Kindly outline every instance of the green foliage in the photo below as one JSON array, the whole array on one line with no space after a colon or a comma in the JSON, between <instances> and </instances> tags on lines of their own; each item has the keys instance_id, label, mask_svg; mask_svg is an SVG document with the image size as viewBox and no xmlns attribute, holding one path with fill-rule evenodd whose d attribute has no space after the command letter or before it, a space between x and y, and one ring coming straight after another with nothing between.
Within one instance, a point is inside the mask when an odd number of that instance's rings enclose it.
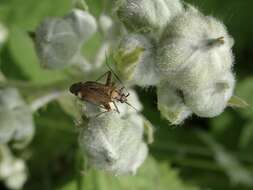
<instances>
[{"instance_id":1,"label":"green foliage","mask_svg":"<svg viewBox=\"0 0 253 190\"><path fill-rule=\"evenodd\" d=\"M232 176L242 168L246 169L251 174L253 170L253 154L252 150L253 142L253 102L252 53L253 33L252 10L253 3L249 0L242 1L234 0L208 0L204 1L194 0L187 0L201 8L204 13L217 16L224 21L235 40L235 46L236 64L235 71L238 77L238 83L236 89L236 95L246 101L249 106L243 109L235 108L229 108L220 116L209 120L192 117L179 127L171 128L166 121L161 118L156 103L155 89L151 88L147 90L137 89L144 108L143 113L155 128L155 135L154 142L150 147L150 157L145 163L136 176L126 177L118 177L110 176L102 172L92 170L85 170L85 175L80 175L81 169L79 161L80 154L77 143L77 135L73 120L79 115L73 108L73 99L68 95L62 97L56 102L49 105L35 114L36 136L26 152L16 154L27 159L29 170L29 180L25 186L25 190L40 189L45 190L49 189L70 190L80 189L95 190L139 190L168 189L172 190L219 189L233 190L240 189L245 190L253 188L246 184L236 184ZM68 70L56 71L43 70L39 65L34 49L32 40L27 36L27 31L32 31L44 18L52 16L62 16L69 12L72 2L68 0L44 0L40 1L28 0L23 1L17 0L0 0L0 19L9 29L9 38L0 51L1 69L5 76L26 95L27 101L56 87L66 90L73 81L68 80L71 75ZM102 11L106 11L111 14L112 1L100 0L86 0L90 12L98 17ZM83 46L83 53L92 61L102 40L102 36L98 33ZM222 154L233 159L232 166L225 162L217 161L217 156ZM131 62L127 58L128 63L135 61L141 52L140 50L131 53ZM199 138L199 130L205 131L209 137L203 136ZM87 79L97 78L97 73L83 77ZM234 99L233 104L242 104L238 99Z\"/></svg>"},{"instance_id":2,"label":"green foliage","mask_svg":"<svg viewBox=\"0 0 253 190\"><path fill-rule=\"evenodd\" d=\"M151 190L155 189L164 190L168 189L175 190L195 190L199 189L193 186L194 185L187 184L181 181L179 177L178 172L171 168L168 164L163 162L159 163L150 157L150 158L146 160L144 164L140 169L136 176L120 177L111 176L103 172L100 172L93 170L84 171L84 174L82 178L82 183L81 185L82 189L93 190L93 189L100 190L130 190L128 189L135 190ZM76 190L75 182L73 181L66 186L60 190Z\"/></svg>"}]
</instances>

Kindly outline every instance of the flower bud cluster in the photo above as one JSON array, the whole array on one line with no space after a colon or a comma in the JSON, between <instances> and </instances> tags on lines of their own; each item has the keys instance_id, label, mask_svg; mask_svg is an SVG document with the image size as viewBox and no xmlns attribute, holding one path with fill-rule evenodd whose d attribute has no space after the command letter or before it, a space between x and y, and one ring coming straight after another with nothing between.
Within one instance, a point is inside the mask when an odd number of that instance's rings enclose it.
<instances>
[{"instance_id":1,"label":"flower bud cluster","mask_svg":"<svg viewBox=\"0 0 253 190\"><path fill-rule=\"evenodd\" d=\"M11 141L14 141L14 145L18 148L20 148L28 144L32 138L34 134L34 125L32 115L30 108L24 101L17 90L14 88L2 88L4 89L0 89L0 144L7 143Z\"/></svg>"},{"instance_id":2,"label":"flower bud cluster","mask_svg":"<svg viewBox=\"0 0 253 190\"><path fill-rule=\"evenodd\" d=\"M85 61L80 52L82 45L97 31L97 26L95 18L90 14L88 12L77 9L73 9L69 14L62 18L49 18L43 21L37 28L35 34L35 45L36 49L40 62L42 66L51 69L56 69L63 68L66 66L76 64L83 64L85 69L89 69L87 61Z\"/></svg>"},{"instance_id":3,"label":"flower bud cluster","mask_svg":"<svg viewBox=\"0 0 253 190\"><path fill-rule=\"evenodd\" d=\"M148 86L153 85L157 86L158 104L158 108L163 116L169 120L172 124L179 124L185 119L193 113L201 117L213 117L222 113L227 106L228 102L232 96L235 84L235 79L232 69L234 61L232 49L234 42L232 38L228 33L226 28L220 21L213 17L204 15L195 8L189 5L183 7L181 1L165 0L152 1L150 0L125 0L118 3L118 16L128 30L128 34L122 38L115 51L115 67L124 79L131 85Z\"/></svg>"},{"instance_id":4,"label":"flower bud cluster","mask_svg":"<svg viewBox=\"0 0 253 190\"><path fill-rule=\"evenodd\" d=\"M111 173L117 175L135 174L140 165L143 163L147 155L148 150L147 145L143 142L144 119L137 111L125 104L118 104L118 107L120 114L114 111L101 114L101 110L96 106L88 103L84 108L84 112L88 118L88 124L82 128L80 132L79 143L83 151L88 155L90 162L94 167ZM134 92L132 91L128 101L139 110L141 109L141 105L138 100Z\"/></svg>"},{"instance_id":5,"label":"flower bud cluster","mask_svg":"<svg viewBox=\"0 0 253 190\"><path fill-rule=\"evenodd\" d=\"M23 186L27 178L27 171L25 163L22 159L15 158L11 153L8 147L4 145L0 145L0 158L1 156L0 165L0 179L4 181L4 184L10 189L21 189Z\"/></svg>"}]
</instances>

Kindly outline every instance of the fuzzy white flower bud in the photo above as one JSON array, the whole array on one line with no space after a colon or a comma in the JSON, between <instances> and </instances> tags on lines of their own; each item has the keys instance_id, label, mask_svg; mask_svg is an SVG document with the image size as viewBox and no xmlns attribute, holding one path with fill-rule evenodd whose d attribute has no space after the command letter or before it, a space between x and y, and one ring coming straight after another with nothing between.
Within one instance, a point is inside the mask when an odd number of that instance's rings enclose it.
<instances>
[{"instance_id":1,"label":"fuzzy white flower bud","mask_svg":"<svg viewBox=\"0 0 253 190\"><path fill-rule=\"evenodd\" d=\"M136 34L131 34L124 37L120 42L117 48L115 55L115 65L118 72L121 76L123 80L127 81L130 84L135 84L141 86L157 85L160 80L160 76L157 72L155 62L155 55L154 48L149 39L142 35Z\"/></svg>"},{"instance_id":2,"label":"fuzzy white flower bud","mask_svg":"<svg viewBox=\"0 0 253 190\"><path fill-rule=\"evenodd\" d=\"M204 16L194 8L190 7L186 12L176 16L166 29L160 41L160 47L157 52L157 64L160 71L167 79L171 81L176 88L184 90L190 91L207 86L217 77L226 72L230 72L233 62L233 56L231 48L233 44L233 40L227 32L225 27L221 22L214 18L209 16Z\"/></svg>"},{"instance_id":3,"label":"fuzzy white flower bud","mask_svg":"<svg viewBox=\"0 0 253 190\"><path fill-rule=\"evenodd\" d=\"M89 12L80 10L81 9L73 9L71 13L67 15L64 19L69 22L72 26L75 32L78 36L81 41L84 42L86 41L96 32L97 28L97 24L95 19Z\"/></svg>"},{"instance_id":4,"label":"fuzzy white flower bud","mask_svg":"<svg viewBox=\"0 0 253 190\"><path fill-rule=\"evenodd\" d=\"M35 39L35 44L38 56L43 67L54 69L55 68L61 68L67 65L73 64L73 61L80 47L79 39L69 22L68 22L63 19L57 18L48 19L44 20L36 30Z\"/></svg>"},{"instance_id":5,"label":"fuzzy white flower bud","mask_svg":"<svg viewBox=\"0 0 253 190\"><path fill-rule=\"evenodd\" d=\"M205 88L188 93L184 93L184 97L186 105L189 106L194 113L201 117L214 117L222 113L227 106L228 102L232 96L234 88L235 82L234 76L230 72L226 72L221 76L215 80L214 80L212 84L211 84Z\"/></svg>"},{"instance_id":6,"label":"fuzzy white flower bud","mask_svg":"<svg viewBox=\"0 0 253 190\"><path fill-rule=\"evenodd\" d=\"M29 107L25 103L16 89L12 88L8 88L4 89L0 89L0 143L6 143L10 141L10 140L14 140L15 142L16 147L22 147L29 143L32 138L34 134L34 126L33 122L32 113Z\"/></svg>"},{"instance_id":7,"label":"fuzzy white flower bud","mask_svg":"<svg viewBox=\"0 0 253 190\"><path fill-rule=\"evenodd\" d=\"M82 133L80 135L80 145L87 153L90 159L91 164L98 168L112 173L116 175L122 175L131 173L135 173L137 168L141 165L145 158L147 154L147 149L146 145L142 143L143 129L144 124L142 118L142 117L136 114L124 117L120 117L117 113L106 113L101 116L90 118L89 122L87 127L83 129Z\"/></svg>"},{"instance_id":8,"label":"fuzzy white flower bud","mask_svg":"<svg viewBox=\"0 0 253 190\"><path fill-rule=\"evenodd\" d=\"M3 145L0 145L0 153L1 157L0 164L0 179L3 180L6 186L11 189L21 189L25 182L26 182L27 178L26 166L23 160L15 158L11 153L7 146Z\"/></svg>"},{"instance_id":9,"label":"fuzzy white flower bud","mask_svg":"<svg viewBox=\"0 0 253 190\"><path fill-rule=\"evenodd\" d=\"M81 60L80 59L80 49L84 42L88 40L91 36L96 31L97 27L96 22L93 16L86 12L80 10L74 9L71 13L63 18L55 18L47 19L42 22L37 29L35 33L35 45L40 62L42 65L44 67L52 69L62 68L66 66L76 64L80 64Z\"/></svg>"},{"instance_id":10,"label":"fuzzy white flower bud","mask_svg":"<svg viewBox=\"0 0 253 190\"><path fill-rule=\"evenodd\" d=\"M148 150L146 144L143 142L144 118L138 114L136 110L124 104L118 104L119 110L121 113L119 114L114 111L101 114L101 110L96 106L87 103L85 110L85 114L88 118L88 125L83 127L81 130L79 138L79 143L81 147L87 154L92 165L97 168L111 173L115 175L135 174L137 170L144 161L147 155ZM132 96L131 101L129 97L129 102L138 109L142 108L136 96ZM99 112L101 115L98 116Z\"/></svg>"},{"instance_id":11,"label":"fuzzy white flower bud","mask_svg":"<svg viewBox=\"0 0 253 190\"><path fill-rule=\"evenodd\" d=\"M180 91L178 91L167 83L168 82L164 82L157 87L157 101L158 109L162 115L164 117L169 121L170 121L172 125L177 125L181 123L188 117L192 114L192 112L190 108L185 105L184 100Z\"/></svg>"},{"instance_id":12,"label":"fuzzy white flower bud","mask_svg":"<svg viewBox=\"0 0 253 190\"><path fill-rule=\"evenodd\" d=\"M102 14L99 18L99 25L103 33L106 35L111 31L113 24L113 23L112 19L108 16L104 14Z\"/></svg>"},{"instance_id":13,"label":"fuzzy white flower bud","mask_svg":"<svg viewBox=\"0 0 253 190\"><path fill-rule=\"evenodd\" d=\"M203 15L196 9L192 7L188 7L187 11L175 17L164 32L162 37L159 42L160 46L157 51L157 65L161 73L166 80L169 81L170 85L182 92L186 104L196 115L203 117L213 117L219 115L225 108L233 92L235 81L234 77L232 73L233 60L232 48L234 41L227 32L225 26L219 21L212 17Z\"/></svg>"},{"instance_id":14,"label":"fuzzy white flower bud","mask_svg":"<svg viewBox=\"0 0 253 190\"><path fill-rule=\"evenodd\" d=\"M117 12L120 20L124 23L127 28L132 31L138 31L146 33L147 32L156 33L160 33L167 24L172 18L183 10L183 7L180 0L129 0L122 0L124 1L119 1L118 8ZM157 37L157 34L153 35Z\"/></svg>"}]
</instances>

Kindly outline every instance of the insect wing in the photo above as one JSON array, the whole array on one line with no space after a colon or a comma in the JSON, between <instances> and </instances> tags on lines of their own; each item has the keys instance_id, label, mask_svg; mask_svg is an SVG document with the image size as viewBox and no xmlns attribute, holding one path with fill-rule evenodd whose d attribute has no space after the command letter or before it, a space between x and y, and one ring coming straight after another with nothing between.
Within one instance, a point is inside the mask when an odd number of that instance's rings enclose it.
<instances>
[{"instance_id":1,"label":"insect wing","mask_svg":"<svg viewBox=\"0 0 253 190\"><path fill-rule=\"evenodd\" d=\"M94 82L86 82L81 89L80 94L80 98L84 100L89 101L96 104L103 104L104 102L108 102L110 99L108 92L108 91L104 85Z\"/></svg>"}]
</instances>

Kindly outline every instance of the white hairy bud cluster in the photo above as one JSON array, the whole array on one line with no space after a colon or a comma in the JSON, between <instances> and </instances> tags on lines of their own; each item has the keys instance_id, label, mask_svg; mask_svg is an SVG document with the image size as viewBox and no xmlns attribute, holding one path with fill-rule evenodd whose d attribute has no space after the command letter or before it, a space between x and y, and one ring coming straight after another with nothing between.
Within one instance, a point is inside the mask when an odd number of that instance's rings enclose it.
<instances>
[{"instance_id":1,"label":"white hairy bud cluster","mask_svg":"<svg viewBox=\"0 0 253 190\"><path fill-rule=\"evenodd\" d=\"M171 86L181 91L185 100L185 104L197 115L203 117L213 117L222 113L233 93L235 82L232 72L233 60L232 48L234 41L228 34L224 25L219 21L212 17L203 15L192 6L183 13L175 17L165 30L160 41L160 47L157 51L157 65L161 73L169 82Z\"/></svg>"},{"instance_id":2,"label":"white hairy bud cluster","mask_svg":"<svg viewBox=\"0 0 253 190\"><path fill-rule=\"evenodd\" d=\"M88 124L81 129L79 141L80 146L87 154L92 165L97 168L111 173L115 175L120 175L135 174L137 170L144 161L147 155L148 151L147 145L143 142L144 119L136 110L124 104L118 104L120 115L114 111L101 114L101 110L96 106L89 104L87 104L85 108L85 113L88 118ZM131 93L129 100L137 109L141 109L141 105L133 91Z\"/></svg>"},{"instance_id":3,"label":"white hairy bud cluster","mask_svg":"<svg viewBox=\"0 0 253 190\"><path fill-rule=\"evenodd\" d=\"M96 32L97 28L96 20L92 15L87 12L78 9L74 9L71 13L62 18L50 18L45 20L40 24L36 30L35 35L35 45L39 60L42 66L46 68L53 69L62 68L69 65L78 64L88 64L82 58L80 51L80 49L85 41L86 41Z\"/></svg>"},{"instance_id":4,"label":"white hairy bud cluster","mask_svg":"<svg viewBox=\"0 0 253 190\"><path fill-rule=\"evenodd\" d=\"M12 140L13 140L17 148L22 147L28 144L32 138L34 134L34 125L33 120L32 113L29 107L24 101L17 90L14 88L3 88L5 89L0 89L0 143L7 143Z\"/></svg>"},{"instance_id":5,"label":"white hairy bud cluster","mask_svg":"<svg viewBox=\"0 0 253 190\"><path fill-rule=\"evenodd\" d=\"M157 86L158 104L158 108L163 116L169 120L172 124L179 124L190 115L193 113L201 117L213 117L222 113L226 107L233 94L235 83L235 78L232 71L234 60L232 49L234 42L223 23L213 17L204 15L195 8L189 5L184 8L180 1L160 0L159 1L143 0L123 0L118 5L118 16L129 32L121 41L117 47L115 62L116 68L120 74L126 81L133 85L146 86L154 85Z\"/></svg>"},{"instance_id":6,"label":"white hairy bud cluster","mask_svg":"<svg viewBox=\"0 0 253 190\"><path fill-rule=\"evenodd\" d=\"M160 36L167 25L174 17L183 10L183 6L179 0L159 0L155 1L151 0L125 0L123 1L118 1L117 8L118 17L124 24L130 33L124 37L117 46L115 53L116 68L122 78L131 85L138 85L144 87L152 85L156 85L159 83L161 76L157 71L156 60L156 54L157 42Z\"/></svg>"},{"instance_id":7,"label":"white hairy bud cluster","mask_svg":"<svg viewBox=\"0 0 253 190\"><path fill-rule=\"evenodd\" d=\"M22 188L27 179L27 174L25 162L22 160L14 157L11 153L8 147L4 145L0 145L0 158L1 156L0 165L0 179L4 181L4 183L9 189L13 189L13 190Z\"/></svg>"}]
</instances>

